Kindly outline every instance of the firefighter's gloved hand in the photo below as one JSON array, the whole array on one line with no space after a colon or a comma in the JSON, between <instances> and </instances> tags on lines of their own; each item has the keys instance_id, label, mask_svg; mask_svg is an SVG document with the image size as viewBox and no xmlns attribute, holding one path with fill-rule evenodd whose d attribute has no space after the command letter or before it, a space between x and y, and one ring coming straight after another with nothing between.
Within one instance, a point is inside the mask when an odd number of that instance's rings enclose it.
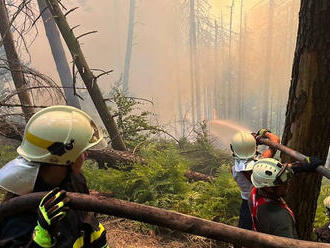
<instances>
[{"instance_id":1,"label":"firefighter's gloved hand","mask_svg":"<svg viewBox=\"0 0 330 248\"><path fill-rule=\"evenodd\" d=\"M49 192L41 201L38 208L38 223L34 230L33 237L34 242L40 246L46 248L54 246L55 242L53 238L51 233L54 226L54 224L58 223L62 218L64 218L68 209L67 205L70 199L66 195L66 191L56 188Z\"/></svg>"},{"instance_id":2,"label":"firefighter's gloved hand","mask_svg":"<svg viewBox=\"0 0 330 248\"><path fill-rule=\"evenodd\" d=\"M265 134L268 132L272 132L270 130L266 128L261 128L263 129L259 129L257 133L257 136L265 137Z\"/></svg>"},{"instance_id":3,"label":"firefighter's gloved hand","mask_svg":"<svg viewBox=\"0 0 330 248\"><path fill-rule=\"evenodd\" d=\"M293 163L291 167L294 172L294 173L305 172L310 172L315 171L315 169L319 166L323 166L325 163L326 162L317 157L312 156L310 157L306 157L306 162L300 163Z\"/></svg>"},{"instance_id":4,"label":"firefighter's gloved hand","mask_svg":"<svg viewBox=\"0 0 330 248\"><path fill-rule=\"evenodd\" d=\"M104 227L100 222L99 225L99 229L91 233L90 244L91 242L90 247L95 248L109 248L108 244L107 246L106 231Z\"/></svg>"}]
</instances>

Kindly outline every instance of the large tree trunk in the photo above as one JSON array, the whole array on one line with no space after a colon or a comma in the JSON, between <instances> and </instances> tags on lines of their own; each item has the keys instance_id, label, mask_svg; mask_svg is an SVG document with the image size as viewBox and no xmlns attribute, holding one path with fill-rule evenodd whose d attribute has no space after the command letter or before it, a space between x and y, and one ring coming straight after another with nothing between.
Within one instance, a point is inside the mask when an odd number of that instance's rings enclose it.
<instances>
[{"instance_id":1,"label":"large tree trunk","mask_svg":"<svg viewBox=\"0 0 330 248\"><path fill-rule=\"evenodd\" d=\"M330 142L330 114L329 110L330 100L330 33L328 24L330 13L330 2L327 0L302 0L301 4L298 35L293 68L291 85L289 93L285 125L282 142L288 146L307 155L316 155L324 159L326 159ZM296 224L299 237L307 240L311 239L313 224L321 182L321 177L313 173L297 175L291 182L289 194L287 198L289 206L294 210L297 222ZM289 159L286 155L282 154L282 159L287 162Z\"/></svg>"},{"instance_id":2,"label":"large tree trunk","mask_svg":"<svg viewBox=\"0 0 330 248\"><path fill-rule=\"evenodd\" d=\"M126 52L124 68L123 83L123 88L124 92L127 92L129 88L129 82L130 68L132 52L133 42L134 31L135 9L135 0L130 0L129 20L128 27L128 31L126 48Z\"/></svg>"},{"instance_id":3,"label":"large tree trunk","mask_svg":"<svg viewBox=\"0 0 330 248\"><path fill-rule=\"evenodd\" d=\"M11 73L15 87L18 92L18 96L20 101L22 105L27 106L32 106L30 97L28 93L25 89L26 87L26 83L23 72L23 69L18 56L12 34L10 30L9 18L7 10L5 4L5 0L0 0L0 30L1 36L3 40L3 44ZM26 122L33 114L32 108L22 106L22 110L24 114Z\"/></svg>"},{"instance_id":4,"label":"large tree trunk","mask_svg":"<svg viewBox=\"0 0 330 248\"><path fill-rule=\"evenodd\" d=\"M80 74L87 88L89 93L100 116L110 136L112 143L112 147L115 149L124 151L127 150L124 142L121 136L116 123L107 106L106 105L101 92L97 84L97 77L94 76L87 63L78 41L66 20L66 18L63 14L61 10L57 0L46 0L47 5L54 18L57 25L71 53L74 62L77 67Z\"/></svg>"},{"instance_id":5,"label":"large tree trunk","mask_svg":"<svg viewBox=\"0 0 330 248\"><path fill-rule=\"evenodd\" d=\"M121 200L113 198L109 198L103 197L104 193L97 193L92 196L84 194L74 193L68 192L67 194L70 199L70 208L83 211L100 213L120 217L127 218L184 232L202 236L217 240L252 248L260 248L264 247L273 248L329 248L330 244L303 241L269 235L239 228L179 213L154 207ZM37 207L46 192L39 192L13 198L1 204L0 205L0 217L4 217L11 216L26 212L30 212Z\"/></svg>"},{"instance_id":6,"label":"large tree trunk","mask_svg":"<svg viewBox=\"0 0 330 248\"><path fill-rule=\"evenodd\" d=\"M71 74L70 68L66 58L63 46L61 40L60 35L55 22L50 12L47 8L47 4L46 4L45 0L38 0L39 9L42 14L42 17L46 33L50 46L52 53L57 69L63 88L64 88L64 92L66 99L68 105L73 106L80 109L80 104L77 96L74 95L72 75Z\"/></svg>"}]
</instances>

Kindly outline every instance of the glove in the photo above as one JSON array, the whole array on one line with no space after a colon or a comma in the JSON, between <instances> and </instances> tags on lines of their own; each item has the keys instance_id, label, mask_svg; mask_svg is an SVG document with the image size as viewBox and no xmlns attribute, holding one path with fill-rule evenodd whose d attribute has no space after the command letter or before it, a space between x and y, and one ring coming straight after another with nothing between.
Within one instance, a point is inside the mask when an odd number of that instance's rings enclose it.
<instances>
[{"instance_id":1,"label":"glove","mask_svg":"<svg viewBox=\"0 0 330 248\"><path fill-rule=\"evenodd\" d=\"M272 132L268 129L264 128L260 129L259 129L257 133L257 136L262 136L263 138L266 133L267 132Z\"/></svg>"},{"instance_id":2,"label":"glove","mask_svg":"<svg viewBox=\"0 0 330 248\"><path fill-rule=\"evenodd\" d=\"M61 219L65 217L66 213L68 210L67 205L70 199L66 195L66 191L56 188L49 192L41 201L38 208L38 223L34 230L33 235L33 239L35 243L44 248L53 247L55 243L53 238L51 234L54 224L58 223Z\"/></svg>"},{"instance_id":3,"label":"glove","mask_svg":"<svg viewBox=\"0 0 330 248\"><path fill-rule=\"evenodd\" d=\"M325 163L325 161L323 161L317 157L310 156L312 157L306 157L306 162L300 163L293 163L291 167L294 172L294 173L305 172L310 172L315 171L315 169L319 166L323 166Z\"/></svg>"},{"instance_id":4,"label":"glove","mask_svg":"<svg viewBox=\"0 0 330 248\"><path fill-rule=\"evenodd\" d=\"M110 248L107 246L106 231L104 227L100 222L99 224L99 228L98 230L91 233L90 244L91 242L90 247L93 248Z\"/></svg>"}]
</instances>

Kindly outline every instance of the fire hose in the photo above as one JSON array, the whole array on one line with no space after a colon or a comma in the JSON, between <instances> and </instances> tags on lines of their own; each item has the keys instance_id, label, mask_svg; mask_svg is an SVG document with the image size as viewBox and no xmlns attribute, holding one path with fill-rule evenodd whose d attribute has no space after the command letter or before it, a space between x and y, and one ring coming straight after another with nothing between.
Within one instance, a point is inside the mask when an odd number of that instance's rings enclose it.
<instances>
[{"instance_id":1,"label":"fire hose","mask_svg":"<svg viewBox=\"0 0 330 248\"><path fill-rule=\"evenodd\" d=\"M301 162L306 162L306 160L307 156L284 145L270 141L269 139L261 138L262 139L258 139L259 143L266 145L272 148L275 148L283 152L297 160ZM328 169L323 166L318 166L316 169L317 172L323 176L329 179L330 179L330 170Z\"/></svg>"},{"instance_id":2,"label":"fire hose","mask_svg":"<svg viewBox=\"0 0 330 248\"><path fill-rule=\"evenodd\" d=\"M71 209L98 213L120 217L139 221L168 228L179 231L206 237L217 240L254 248L262 247L275 248L320 248L318 247L330 248L330 244L325 244L321 243L298 240L270 235L247 230L236 227L199 218L171 211L149 206L121 200L112 198L90 196L85 194L73 193L68 192L67 194L71 200L70 205ZM0 205L0 218L16 215L23 212L30 212L36 209L40 201L47 192L41 192L37 193L33 193L13 198L1 204Z\"/></svg>"}]
</instances>

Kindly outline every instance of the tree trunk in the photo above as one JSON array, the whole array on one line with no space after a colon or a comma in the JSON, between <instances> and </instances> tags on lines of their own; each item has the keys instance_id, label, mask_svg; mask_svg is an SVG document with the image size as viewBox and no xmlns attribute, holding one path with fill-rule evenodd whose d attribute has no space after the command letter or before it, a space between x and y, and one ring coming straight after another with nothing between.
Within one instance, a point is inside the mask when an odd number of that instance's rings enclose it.
<instances>
[{"instance_id":1,"label":"tree trunk","mask_svg":"<svg viewBox=\"0 0 330 248\"><path fill-rule=\"evenodd\" d=\"M228 90L228 94L227 98L228 98L227 104L228 108L228 118L231 119L235 119L235 109L236 105L233 101L234 98L233 93L234 92L235 92L232 75L232 36L233 18L234 0L232 0L232 3L230 9L230 21L229 25L230 25L229 29L229 33L228 62L228 76L227 74L228 82L227 88Z\"/></svg>"},{"instance_id":2,"label":"tree trunk","mask_svg":"<svg viewBox=\"0 0 330 248\"><path fill-rule=\"evenodd\" d=\"M77 67L80 74L87 88L89 93L100 116L110 136L112 143L112 147L115 149L124 151L127 150L123 140L121 136L116 123L104 101L102 94L97 84L97 77L94 76L87 63L81 49L77 39L67 23L66 18L63 14L60 8L57 0L46 0L47 5L54 18L57 25L71 53L74 62Z\"/></svg>"},{"instance_id":3,"label":"tree trunk","mask_svg":"<svg viewBox=\"0 0 330 248\"><path fill-rule=\"evenodd\" d=\"M269 14L268 23L267 36L266 51L265 56L266 64L265 62L264 80L263 85L264 83L264 89L262 101L261 106L263 106L262 109L262 127L266 127L266 129L269 125L269 121L268 118L269 114L270 90L271 68L272 45L273 40L272 35L273 37L273 28L274 4L273 0L269 0Z\"/></svg>"},{"instance_id":4,"label":"tree trunk","mask_svg":"<svg viewBox=\"0 0 330 248\"><path fill-rule=\"evenodd\" d=\"M288 146L307 155L316 155L324 159L326 159L330 142L330 114L329 110L330 100L330 55L329 51L330 47L330 34L328 22L330 14L330 3L326 0L302 0L301 4L297 42L293 67L284 131L282 140L283 144ZM290 190L287 198L289 206L294 210L296 216L298 236L302 239L310 240L311 236L317 203L317 199L320 191L321 177L314 173L300 175L295 177L290 184ZM290 160L285 154L280 155L284 161Z\"/></svg>"},{"instance_id":5,"label":"tree trunk","mask_svg":"<svg viewBox=\"0 0 330 248\"><path fill-rule=\"evenodd\" d=\"M126 52L124 69L123 82L123 88L124 92L127 92L129 88L129 82L130 66L132 54L133 41L134 33L135 10L135 0L130 0L129 20L128 27L128 31L126 48Z\"/></svg>"},{"instance_id":6,"label":"tree trunk","mask_svg":"<svg viewBox=\"0 0 330 248\"><path fill-rule=\"evenodd\" d=\"M66 99L68 105L73 106L80 109L80 104L77 96L74 95L72 75L71 74L70 68L66 58L60 35L55 22L50 12L47 8L47 4L46 4L45 0L38 0L39 9L42 14L42 17L46 33L50 46L52 53L62 85L64 89L64 92Z\"/></svg>"},{"instance_id":7,"label":"tree trunk","mask_svg":"<svg viewBox=\"0 0 330 248\"><path fill-rule=\"evenodd\" d=\"M270 248L330 248L330 244L303 241L269 235L239 228L228 225L207 220L196 217L154 207L102 196L106 193L95 193L94 197L89 195L69 192L66 194L70 199L70 208L77 210L89 212L93 212L135 220L172 229L179 231L206 237L217 240L244 246L244 247L257 248L265 247ZM0 205L0 215L2 218L19 214L19 213L30 212L38 207L41 199L45 196L46 192L39 192L13 198Z\"/></svg>"},{"instance_id":8,"label":"tree trunk","mask_svg":"<svg viewBox=\"0 0 330 248\"><path fill-rule=\"evenodd\" d=\"M195 117L196 113L195 106L195 89L196 85L195 78L195 57L194 48L196 44L196 33L195 12L195 0L191 0L189 1L190 7L190 26L189 30L190 58L190 70L191 90L192 111L192 122L194 126L196 120Z\"/></svg>"},{"instance_id":9,"label":"tree trunk","mask_svg":"<svg viewBox=\"0 0 330 248\"><path fill-rule=\"evenodd\" d=\"M243 97L244 92L243 89L243 74L242 76L243 66L243 29L242 25L243 21L243 6L244 0L241 0L240 11L240 25L239 30L240 28L239 39L239 57L238 76L238 121L241 121L242 119Z\"/></svg>"},{"instance_id":10,"label":"tree trunk","mask_svg":"<svg viewBox=\"0 0 330 248\"><path fill-rule=\"evenodd\" d=\"M1 36L3 40L3 44L11 73L15 87L18 92L18 96L21 104L27 106L31 106L31 100L29 95L27 91L25 90L26 86L26 82L24 76L23 69L18 56L12 34L10 30L10 23L8 14L5 3L5 0L0 0L0 30ZM33 114L32 108L26 107L22 107L22 111L23 111L26 123Z\"/></svg>"}]
</instances>

